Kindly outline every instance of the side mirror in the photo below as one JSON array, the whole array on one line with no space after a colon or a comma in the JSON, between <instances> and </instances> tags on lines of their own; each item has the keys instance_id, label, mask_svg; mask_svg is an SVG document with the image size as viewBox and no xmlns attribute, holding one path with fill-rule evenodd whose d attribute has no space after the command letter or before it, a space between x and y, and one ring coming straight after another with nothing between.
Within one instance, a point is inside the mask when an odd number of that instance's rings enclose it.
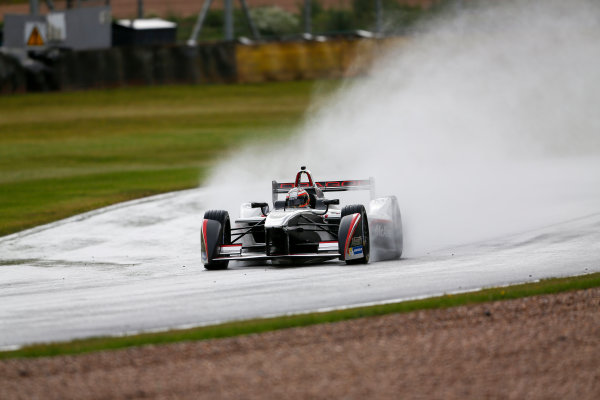
<instances>
[{"instance_id":1,"label":"side mirror","mask_svg":"<svg viewBox=\"0 0 600 400\"><path fill-rule=\"evenodd\" d=\"M264 202L251 202L250 204L251 208L260 208L263 215L264 216L268 214L269 212L269 208L268 203Z\"/></svg>"},{"instance_id":2,"label":"side mirror","mask_svg":"<svg viewBox=\"0 0 600 400\"><path fill-rule=\"evenodd\" d=\"M323 204L327 206L332 205L339 205L340 202L339 199L323 199Z\"/></svg>"},{"instance_id":3,"label":"side mirror","mask_svg":"<svg viewBox=\"0 0 600 400\"><path fill-rule=\"evenodd\" d=\"M265 202L250 202L251 208L263 208L269 205Z\"/></svg>"}]
</instances>

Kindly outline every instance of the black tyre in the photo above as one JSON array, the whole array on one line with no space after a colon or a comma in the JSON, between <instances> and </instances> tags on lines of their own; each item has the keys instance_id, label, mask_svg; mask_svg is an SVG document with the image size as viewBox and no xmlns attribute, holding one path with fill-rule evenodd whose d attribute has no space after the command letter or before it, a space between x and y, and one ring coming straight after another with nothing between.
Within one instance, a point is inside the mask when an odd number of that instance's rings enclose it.
<instances>
[{"instance_id":1,"label":"black tyre","mask_svg":"<svg viewBox=\"0 0 600 400\"><path fill-rule=\"evenodd\" d=\"M207 210L204 215L204 219L214 220L221 224L221 231L219 235L219 240L216 246L220 246L224 244L231 244L231 227L229 215L227 211L223 210ZM223 261L210 261L204 265L207 270L219 270L226 269L228 266L229 260Z\"/></svg>"},{"instance_id":2,"label":"black tyre","mask_svg":"<svg viewBox=\"0 0 600 400\"><path fill-rule=\"evenodd\" d=\"M344 218L345 216L357 213L361 214L362 221L361 225L363 241L363 251L364 257L359 259L349 260L345 260L346 264L366 264L369 262L370 254L370 242L367 213L364 206L360 204L355 204L353 205L348 205L343 207L341 213L341 218Z\"/></svg>"}]
</instances>

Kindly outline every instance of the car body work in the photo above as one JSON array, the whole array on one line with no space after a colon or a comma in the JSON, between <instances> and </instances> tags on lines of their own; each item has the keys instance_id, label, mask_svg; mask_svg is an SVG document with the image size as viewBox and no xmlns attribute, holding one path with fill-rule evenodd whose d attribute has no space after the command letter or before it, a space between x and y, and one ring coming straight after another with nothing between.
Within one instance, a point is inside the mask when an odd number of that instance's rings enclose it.
<instances>
[{"instance_id":1,"label":"car body work","mask_svg":"<svg viewBox=\"0 0 600 400\"><path fill-rule=\"evenodd\" d=\"M348 263L366 263L372 258L379 260L400 258L403 244L401 214L395 196L374 198L374 182L372 178L362 180L314 181L310 172L302 166L294 182L272 182L272 208L266 203L245 203L241 205L239 218L231 225L228 212L224 210L210 210L205 213L201 230L201 242L202 260L207 269L225 269L230 260L257 261L269 261L274 264L317 263L338 258ZM368 190L372 196L367 206L356 204L340 207L339 200L326 198L324 194L328 192L354 191L355 190ZM307 193L310 199L308 205L296 207L289 197L294 188ZM280 200L281 194L287 194L286 199Z\"/></svg>"}]
</instances>

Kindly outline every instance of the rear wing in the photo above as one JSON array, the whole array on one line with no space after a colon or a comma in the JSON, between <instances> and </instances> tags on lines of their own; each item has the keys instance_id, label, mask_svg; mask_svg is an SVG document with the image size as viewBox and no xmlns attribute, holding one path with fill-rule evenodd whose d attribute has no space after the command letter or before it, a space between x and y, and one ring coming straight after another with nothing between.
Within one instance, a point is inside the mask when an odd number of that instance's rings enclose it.
<instances>
[{"instance_id":1,"label":"rear wing","mask_svg":"<svg viewBox=\"0 0 600 400\"><path fill-rule=\"evenodd\" d=\"M369 190L371 199L374 198L375 183L373 178L368 179L358 180L343 180L323 181L315 182L315 186L324 192L335 192L359 190ZM278 182L274 180L272 182L272 193L273 203L278 199L278 195L282 193L286 193L296 185L292 182ZM309 183L305 182L300 183L300 187L309 187Z\"/></svg>"}]
</instances>

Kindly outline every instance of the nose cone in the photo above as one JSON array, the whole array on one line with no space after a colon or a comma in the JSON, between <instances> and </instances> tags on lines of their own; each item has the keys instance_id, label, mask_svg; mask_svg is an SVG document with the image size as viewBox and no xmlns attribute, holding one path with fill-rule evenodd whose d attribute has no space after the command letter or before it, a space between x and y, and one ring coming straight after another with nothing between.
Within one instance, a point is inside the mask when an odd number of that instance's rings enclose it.
<instances>
[{"instance_id":1,"label":"nose cone","mask_svg":"<svg viewBox=\"0 0 600 400\"><path fill-rule=\"evenodd\" d=\"M265 220L265 228L282 227L288 225L288 222L295 216L303 212L301 210L289 209L284 211L282 210L275 210L270 213Z\"/></svg>"}]
</instances>

